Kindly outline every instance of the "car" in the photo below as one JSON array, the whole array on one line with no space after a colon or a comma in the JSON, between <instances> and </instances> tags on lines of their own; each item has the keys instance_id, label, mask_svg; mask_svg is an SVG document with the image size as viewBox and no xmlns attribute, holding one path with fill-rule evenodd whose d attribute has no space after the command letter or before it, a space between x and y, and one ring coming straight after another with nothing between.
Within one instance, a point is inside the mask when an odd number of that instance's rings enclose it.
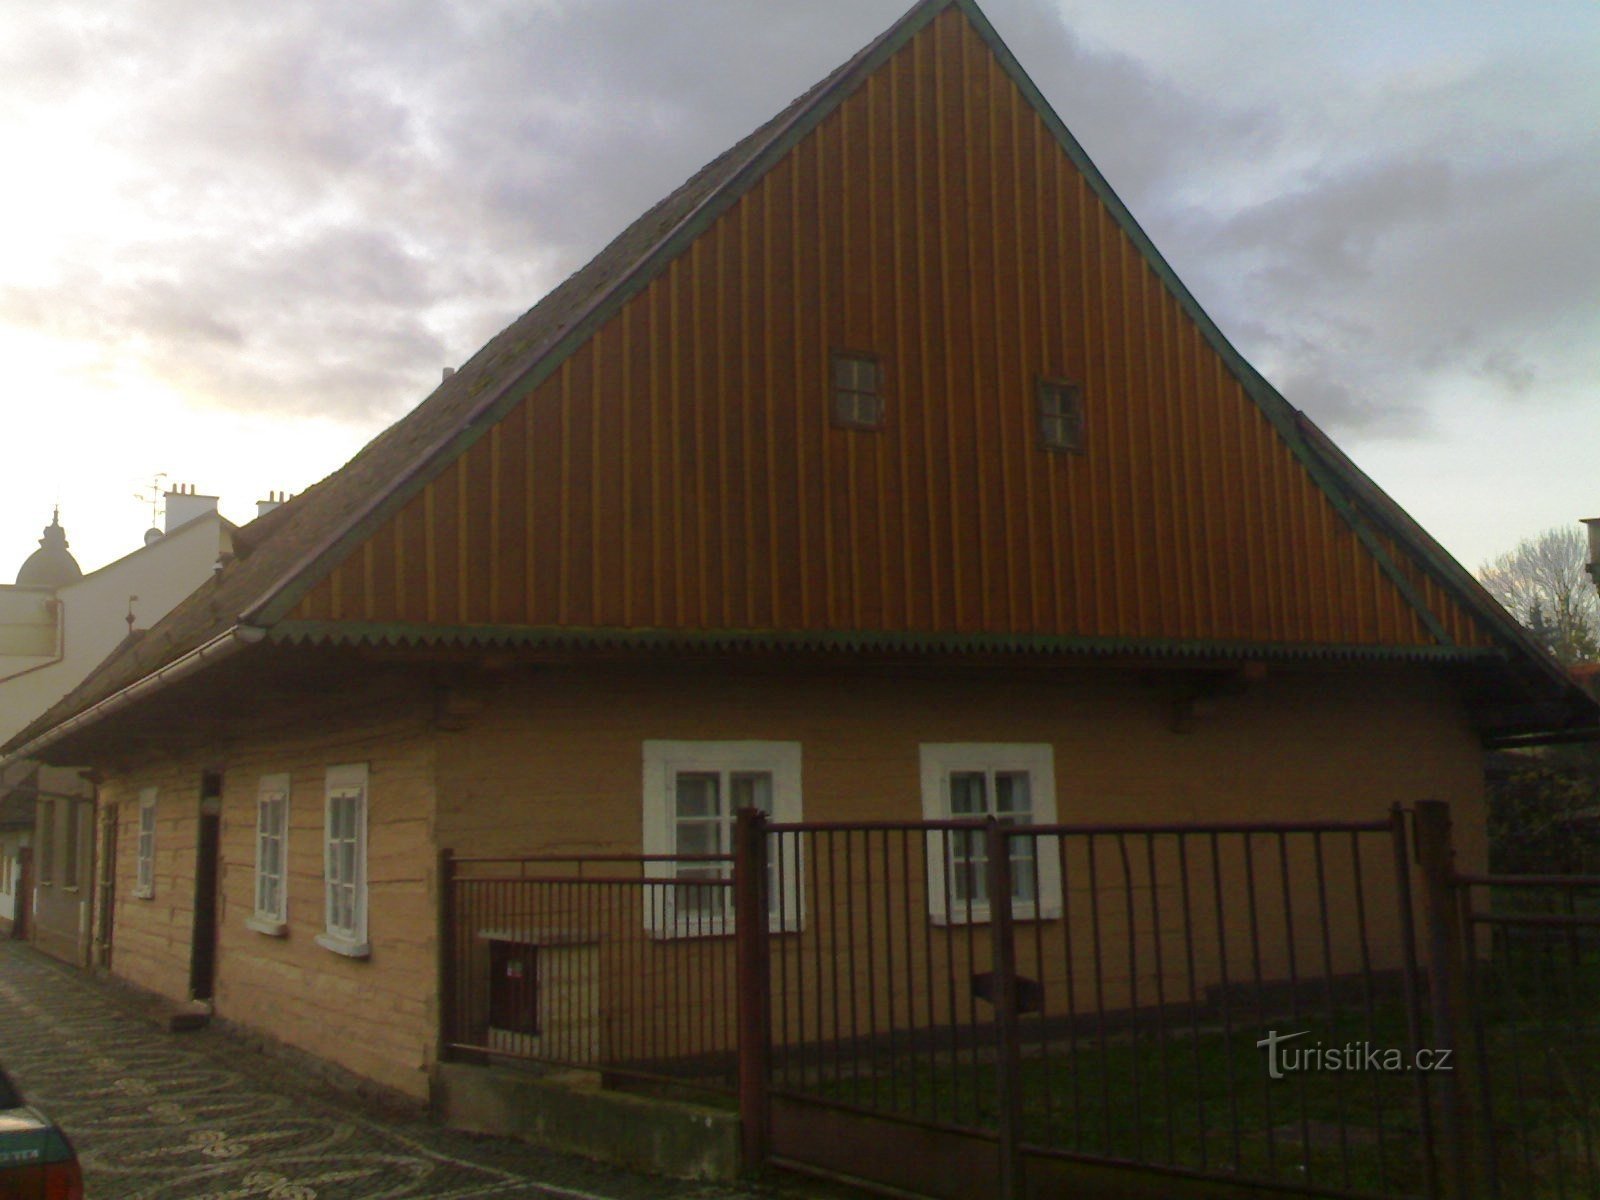
<instances>
[{"instance_id":1,"label":"car","mask_svg":"<svg viewBox=\"0 0 1600 1200\"><path fill-rule=\"evenodd\" d=\"M84 1193L81 1169L70 1140L44 1113L26 1103L4 1071L0 1068L0 1200L83 1200Z\"/></svg>"}]
</instances>

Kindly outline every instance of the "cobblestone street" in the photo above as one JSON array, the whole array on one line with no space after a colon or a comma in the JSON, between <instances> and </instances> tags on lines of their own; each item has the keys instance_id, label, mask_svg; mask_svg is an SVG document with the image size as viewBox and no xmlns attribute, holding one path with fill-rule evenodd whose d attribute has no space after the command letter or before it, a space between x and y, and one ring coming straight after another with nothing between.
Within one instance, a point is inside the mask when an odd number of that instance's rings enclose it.
<instances>
[{"instance_id":1,"label":"cobblestone street","mask_svg":"<svg viewBox=\"0 0 1600 1200\"><path fill-rule=\"evenodd\" d=\"M122 995L16 942L0 940L0 1060L28 1097L47 1109L74 1139L83 1164L89 1200L303 1200L501 1197L549 1197L642 1200L671 1196L705 1200L754 1200L769 1193L648 1178L533 1149L518 1142L453 1133L416 1116L395 1116L298 1075L219 1030L174 1034L160 1030L134 1012Z\"/></svg>"}]
</instances>

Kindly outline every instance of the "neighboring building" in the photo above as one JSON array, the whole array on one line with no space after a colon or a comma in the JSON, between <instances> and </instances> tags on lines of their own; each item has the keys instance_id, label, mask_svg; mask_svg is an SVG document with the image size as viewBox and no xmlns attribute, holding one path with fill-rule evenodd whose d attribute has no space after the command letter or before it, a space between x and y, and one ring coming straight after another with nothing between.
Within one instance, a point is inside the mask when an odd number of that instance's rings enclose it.
<instances>
[{"instance_id":1,"label":"neighboring building","mask_svg":"<svg viewBox=\"0 0 1600 1200\"><path fill-rule=\"evenodd\" d=\"M166 493L164 528L147 531L142 548L85 575L72 555L57 511L43 533L39 548L22 564L14 585L0 585L0 739L10 737L76 686L120 644L161 618L215 570L230 550L233 525L217 513L217 499L186 487ZM36 817L31 895L6 894L4 867L0 865L0 913L20 903L33 905L32 938L43 950L82 965L91 960L89 907L96 835L92 785L73 766L31 766L11 769L0 791L0 804L18 820ZM21 835L0 830L0 863L7 845Z\"/></svg>"},{"instance_id":2,"label":"neighboring building","mask_svg":"<svg viewBox=\"0 0 1600 1200\"><path fill-rule=\"evenodd\" d=\"M970 0L926 0L840 70L656 206L334 475L235 534L233 562L4 747L7 753L96 768L102 820L116 830L115 901L95 918L118 976L172 998L211 997L218 1013L412 1095L424 1095L438 1052L438 853L685 851L723 844L739 803L818 821L1008 811L1035 821L1380 816L1395 802L1448 799L1468 860L1482 860L1482 744L1597 723L1596 707L1476 583L1237 354L1165 263Z\"/></svg>"},{"instance_id":3,"label":"neighboring building","mask_svg":"<svg viewBox=\"0 0 1600 1200\"><path fill-rule=\"evenodd\" d=\"M26 776L38 770L33 764L19 763L0 769L0 936L25 936L27 907L23 900L31 889L31 882L24 877L31 874L31 844L34 820L34 799L31 789L20 786ZM19 914L25 919L18 925Z\"/></svg>"}]
</instances>

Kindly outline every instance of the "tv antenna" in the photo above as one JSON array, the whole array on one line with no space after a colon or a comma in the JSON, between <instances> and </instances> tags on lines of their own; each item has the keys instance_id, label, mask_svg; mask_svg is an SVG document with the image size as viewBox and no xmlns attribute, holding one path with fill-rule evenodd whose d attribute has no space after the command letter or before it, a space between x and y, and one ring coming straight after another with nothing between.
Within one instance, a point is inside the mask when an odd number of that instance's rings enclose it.
<instances>
[{"instance_id":1,"label":"tv antenna","mask_svg":"<svg viewBox=\"0 0 1600 1200\"><path fill-rule=\"evenodd\" d=\"M148 488L135 493L135 498L143 502L148 502L151 507L151 524L152 528L159 526L161 501L165 490L162 485L162 480L170 478L165 472L157 472L153 477Z\"/></svg>"}]
</instances>

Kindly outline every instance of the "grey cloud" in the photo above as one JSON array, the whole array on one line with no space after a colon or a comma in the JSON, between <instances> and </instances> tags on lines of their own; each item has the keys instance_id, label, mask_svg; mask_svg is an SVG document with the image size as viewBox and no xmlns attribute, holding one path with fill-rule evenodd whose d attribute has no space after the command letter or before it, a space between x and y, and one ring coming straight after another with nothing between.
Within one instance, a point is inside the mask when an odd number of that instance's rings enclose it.
<instances>
[{"instance_id":1,"label":"grey cloud","mask_svg":"<svg viewBox=\"0 0 1600 1200\"><path fill-rule=\"evenodd\" d=\"M389 415L429 390L444 362L458 362L655 201L886 27L910 0L823 0L800 6L713 0L693 5L495 0L456 5L430 0L331 6L306 0L129 0L72 33L66 0L27 25L28 56L58 64L37 83L67 97L96 87L114 90L122 109L104 135L138 167L121 200L149 229L104 269L98 245L78 251L78 281L0 292L0 311L37 327L73 329L114 355L126 348L217 405ZM1314 107L1288 114L1184 90L1132 58L1080 45L1046 0L989 0L991 18L1130 208L1243 351L1328 427L1414 436L1428 426L1418 382L1442 363L1531 398L1552 372L1544 354L1553 337L1574 337L1570 314L1600 273L1592 227L1596 185L1565 143L1459 162L1430 144L1440 114L1469 113L1482 80L1462 79L1355 136ZM1262 166L1278 183L1276 198L1240 202L1230 184Z\"/></svg>"}]
</instances>

